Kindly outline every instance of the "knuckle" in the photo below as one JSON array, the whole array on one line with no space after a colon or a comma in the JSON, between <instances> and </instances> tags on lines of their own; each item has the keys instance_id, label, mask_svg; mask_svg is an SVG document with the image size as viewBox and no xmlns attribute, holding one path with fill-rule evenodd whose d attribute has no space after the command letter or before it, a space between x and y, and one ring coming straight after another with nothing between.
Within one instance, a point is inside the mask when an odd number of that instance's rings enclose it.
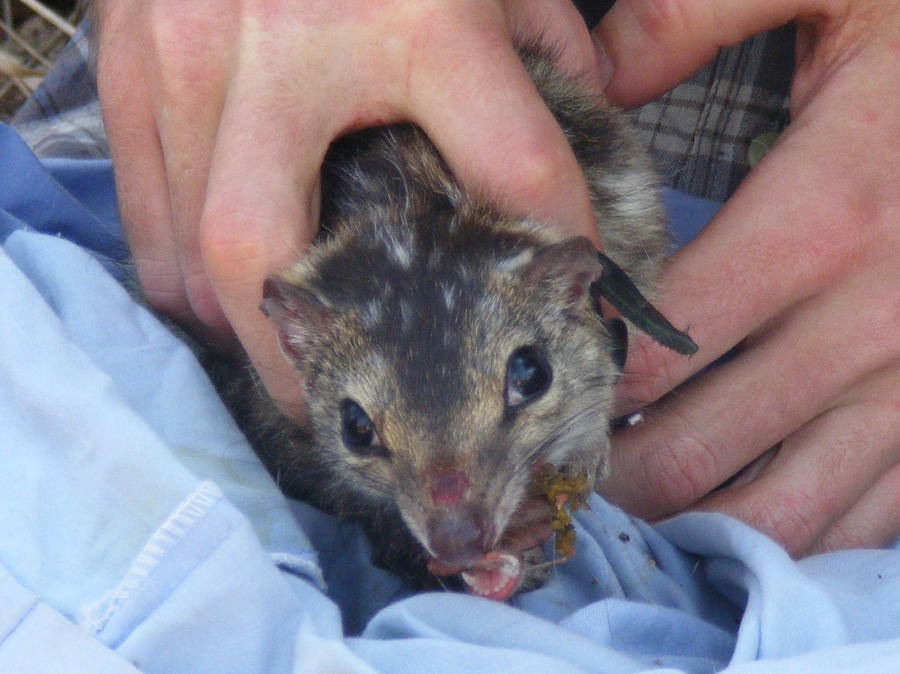
<instances>
[{"instance_id":1,"label":"knuckle","mask_svg":"<svg viewBox=\"0 0 900 674\"><path fill-rule=\"evenodd\" d=\"M896 215L885 199L882 188L875 184L862 189L858 183L844 184L834 179L834 188L828 192L821 194L819 202L810 209L810 216L804 221L798 221L798 235L795 240L803 249L809 276L817 283L824 283L846 272L866 268L878 263L889 246L898 242L895 223Z\"/></svg>"},{"instance_id":2,"label":"knuckle","mask_svg":"<svg viewBox=\"0 0 900 674\"><path fill-rule=\"evenodd\" d=\"M570 185L584 178L572 170L574 159L567 147L558 147L561 143L539 131L530 135L524 134L518 138L514 151L509 154L510 160L505 168L504 180L509 193L520 206L530 210L542 212L547 210L546 206L559 198L560 185Z\"/></svg>"},{"instance_id":3,"label":"knuckle","mask_svg":"<svg viewBox=\"0 0 900 674\"><path fill-rule=\"evenodd\" d=\"M714 446L697 434L683 432L679 434L669 434L659 439L641 455L641 474L646 481L645 492L654 496L656 515L661 516L671 514L688 506L706 494L722 481L719 456Z\"/></svg>"},{"instance_id":4,"label":"knuckle","mask_svg":"<svg viewBox=\"0 0 900 674\"><path fill-rule=\"evenodd\" d=\"M848 210L841 204L834 204L829 217L822 219L810 226L817 242L805 243L814 247L809 256L810 272L814 283L822 284L841 274L865 259L868 237L854 228L845 226L847 222L852 222L857 209Z\"/></svg>"},{"instance_id":5,"label":"knuckle","mask_svg":"<svg viewBox=\"0 0 900 674\"><path fill-rule=\"evenodd\" d=\"M748 502L746 514L737 516L782 545L792 557L798 557L808 550L819 537L825 525L824 519L826 511L815 497L796 489L778 489L764 495L758 494Z\"/></svg>"},{"instance_id":6,"label":"knuckle","mask_svg":"<svg viewBox=\"0 0 900 674\"><path fill-rule=\"evenodd\" d=\"M553 176L558 173L558 167L554 157L546 152L526 148L510 172L509 178L518 191L523 197L528 196L530 201L543 201L550 197L553 191Z\"/></svg>"},{"instance_id":7,"label":"knuckle","mask_svg":"<svg viewBox=\"0 0 900 674\"><path fill-rule=\"evenodd\" d=\"M839 523L832 527L816 541L812 547L812 551L818 553L823 553L841 550L865 547L868 542L859 534L856 528L848 528Z\"/></svg>"}]
</instances>

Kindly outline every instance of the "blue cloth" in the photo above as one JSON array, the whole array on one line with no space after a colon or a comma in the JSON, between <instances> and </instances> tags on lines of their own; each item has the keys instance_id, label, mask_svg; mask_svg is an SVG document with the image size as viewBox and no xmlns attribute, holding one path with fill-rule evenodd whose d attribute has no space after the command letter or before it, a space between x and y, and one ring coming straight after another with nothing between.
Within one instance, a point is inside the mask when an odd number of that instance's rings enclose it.
<instances>
[{"instance_id":1,"label":"blue cloth","mask_svg":"<svg viewBox=\"0 0 900 674\"><path fill-rule=\"evenodd\" d=\"M794 562L773 542L734 520L715 514L688 514L652 527L595 498L576 515L577 553L543 587L504 604L452 593L412 594L398 579L368 563L368 546L359 529L282 497L226 413L190 351L123 291L111 273L124 254L109 163L94 161L38 161L7 127L0 126L0 549L0 671L94 672L448 672L610 672L665 671L801 672L892 671L900 660L900 551L847 551Z\"/></svg>"}]
</instances>

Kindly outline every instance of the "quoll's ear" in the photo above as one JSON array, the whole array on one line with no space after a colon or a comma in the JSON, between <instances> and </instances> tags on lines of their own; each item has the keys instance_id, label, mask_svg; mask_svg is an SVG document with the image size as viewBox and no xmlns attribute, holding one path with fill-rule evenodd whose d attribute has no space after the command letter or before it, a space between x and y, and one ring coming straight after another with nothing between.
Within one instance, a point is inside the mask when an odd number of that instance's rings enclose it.
<instances>
[{"instance_id":1,"label":"quoll's ear","mask_svg":"<svg viewBox=\"0 0 900 674\"><path fill-rule=\"evenodd\" d=\"M522 279L526 284L538 286L549 295L550 300L565 309L577 310L584 306L588 300L590 284L599 276L601 269L591 242L586 237L574 237L538 250L522 271Z\"/></svg>"},{"instance_id":2,"label":"quoll's ear","mask_svg":"<svg viewBox=\"0 0 900 674\"><path fill-rule=\"evenodd\" d=\"M261 311L277 324L281 348L286 356L293 364L297 365L305 361L313 339L331 328L331 314L323 302L310 290L294 285L280 277L274 276L265 280L263 288L263 301L260 307Z\"/></svg>"}]
</instances>

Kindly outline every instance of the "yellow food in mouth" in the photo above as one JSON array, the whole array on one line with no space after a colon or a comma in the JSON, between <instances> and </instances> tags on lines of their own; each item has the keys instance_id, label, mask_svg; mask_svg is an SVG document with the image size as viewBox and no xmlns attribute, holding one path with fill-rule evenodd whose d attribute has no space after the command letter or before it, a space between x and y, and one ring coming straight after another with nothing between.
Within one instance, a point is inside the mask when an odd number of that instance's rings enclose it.
<instances>
[{"instance_id":1,"label":"yellow food in mouth","mask_svg":"<svg viewBox=\"0 0 900 674\"><path fill-rule=\"evenodd\" d=\"M561 472L549 464L543 464L536 475L533 484L536 493L544 497L551 509L550 525L554 535L554 551L562 558L568 559L574 554L575 530L571 522L571 513L585 505L588 491L586 475L569 475Z\"/></svg>"}]
</instances>

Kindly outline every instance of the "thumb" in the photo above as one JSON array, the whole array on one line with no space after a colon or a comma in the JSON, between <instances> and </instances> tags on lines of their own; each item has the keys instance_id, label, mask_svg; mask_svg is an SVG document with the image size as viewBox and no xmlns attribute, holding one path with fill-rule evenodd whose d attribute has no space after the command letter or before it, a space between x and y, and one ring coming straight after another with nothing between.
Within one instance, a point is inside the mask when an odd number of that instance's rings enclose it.
<instances>
[{"instance_id":1,"label":"thumb","mask_svg":"<svg viewBox=\"0 0 900 674\"><path fill-rule=\"evenodd\" d=\"M713 3L706 0L618 0L593 31L594 36L609 57L613 67L613 74L605 92L613 102L626 107L633 107L653 99L675 86L713 58L719 48L733 45L758 33L781 26L801 14L813 11L804 0L719 0Z\"/></svg>"}]
</instances>

